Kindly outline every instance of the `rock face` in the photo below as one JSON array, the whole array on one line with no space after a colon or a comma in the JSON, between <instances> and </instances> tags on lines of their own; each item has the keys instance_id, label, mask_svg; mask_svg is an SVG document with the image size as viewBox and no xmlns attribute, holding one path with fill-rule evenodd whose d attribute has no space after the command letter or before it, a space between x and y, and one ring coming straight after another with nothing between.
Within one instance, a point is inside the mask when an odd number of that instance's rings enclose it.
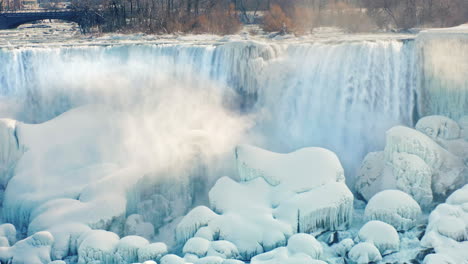
<instances>
[{"instance_id":1,"label":"rock face","mask_svg":"<svg viewBox=\"0 0 468 264\"><path fill-rule=\"evenodd\" d=\"M289 154L278 154L250 146L239 146L236 150L236 155L241 182L237 182L227 177L220 178L209 193L211 209L204 207L198 207L192 210L180 223L177 228L177 239L180 244L191 243L190 237L198 237L208 240L226 240L236 246L242 259L247 260L254 256L286 244L287 239L296 232L308 232L344 229L350 222L353 209L353 196L345 184L343 169L335 154L327 150L319 148L305 148Z\"/></svg>"},{"instance_id":2,"label":"rock face","mask_svg":"<svg viewBox=\"0 0 468 264\"><path fill-rule=\"evenodd\" d=\"M462 263L468 259L468 184L456 191L447 198L446 203L438 205L430 215L428 224L425 235L421 241L422 246L429 248L434 248L436 255L428 255L425 260L425 263L444 263L436 260L446 260L446 263Z\"/></svg>"},{"instance_id":3,"label":"rock face","mask_svg":"<svg viewBox=\"0 0 468 264\"><path fill-rule=\"evenodd\" d=\"M453 120L440 116L430 116L421 119L416 125L416 129L398 126L387 131L385 151L369 153L364 160L359 173L356 185L356 192L367 201L378 192L387 189L399 189L409 194L424 208L429 208L433 200L442 200L468 180L467 162L468 158L468 142L463 137L466 125L463 117L459 124Z\"/></svg>"}]
</instances>

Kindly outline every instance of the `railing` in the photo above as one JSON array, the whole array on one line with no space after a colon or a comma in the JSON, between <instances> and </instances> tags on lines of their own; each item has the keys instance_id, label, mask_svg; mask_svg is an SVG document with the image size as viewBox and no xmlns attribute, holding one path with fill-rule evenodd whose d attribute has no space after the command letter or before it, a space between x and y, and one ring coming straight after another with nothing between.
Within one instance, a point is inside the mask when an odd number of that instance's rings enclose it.
<instances>
[{"instance_id":1,"label":"railing","mask_svg":"<svg viewBox=\"0 0 468 264\"><path fill-rule=\"evenodd\" d=\"M0 11L0 14L6 13L7 14L13 14L20 13L18 14L25 13L48 13L67 12L75 12L79 10L75 9L20 9L18 10L8 10Z\"/></svg>"}]
</instances>

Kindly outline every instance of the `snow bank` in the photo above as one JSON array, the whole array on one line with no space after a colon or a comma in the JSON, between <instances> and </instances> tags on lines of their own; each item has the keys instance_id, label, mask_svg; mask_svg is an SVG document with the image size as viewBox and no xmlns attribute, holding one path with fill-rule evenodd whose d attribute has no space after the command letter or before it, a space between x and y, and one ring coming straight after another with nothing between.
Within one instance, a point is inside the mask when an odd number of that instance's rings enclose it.
<instances>
[{"instance_id":1,"label":"snow bank","mask_svg":"<svg viewBox=\"0 0 468 264\"><path fill-rule=\"evenodd\" d=\"M433 248L437 254L426 258L424 263L465 263L468 259L468 185L465 186L456 191L448 197L446 203L438 205L430 214L425 234L421 241L421 245L428 248Z\"/></svg>"},{"instance_id":2,"label":"snow bank","mask_svg":"<svg viewBox=\"0 0 468 264\"><path fill-rule=\"evenodd\" d=\"M458 124L453 120L440 116L429 116L421 119L416 125L416 129L398 126L387 131L386 144L384 152L369 153L363 161L356 183L356 192L366 200L368 200L379 191L390 189L399 189L409 194L424 208L430 208L433 199L439 200L444 199L468 179L468 169L466 165L468 158L468 142L462 138L463 130L463 120Z\"/></svg>"},{"instance_id":3,"label":"snow bank","mask_svg":"<svg viewBox=\"0 0 468 264\"><path fill-rule=\"evenodd\" d=\"M44 232L39 232L23 240L19 241L11 247L0 247L0 261L3 263L26 264L48 264L51 260L50 254L52 245L54 242L54 238L49 232L43 231Z\"/></svg>"},{"instance_id":4,"label":"snow bank","mask_svg":"<svg viewBox=\"0 0 468 264\"><path fill-rule=\"evenodd\" d=\"M365 217L369 220L378 220L390 224L398 230L407 230L415 226L422 212L417 202L409 195L399 190L385 190L373 196L368 203L365 209Z\"/></svg>"},{"instance_id":5,"label":"snow bank","mask_svg":"<svg viewBox=\"0 0 468 264\"><path fill-rule=\"evenodd\" d=\"M344 182L343 170L335 154L327 150L319 148L307 148L288 154L278 154L250 146L239 146L236 150L236 155L241 182L237 182L227 177L220 178L209 192L210 207L213 211L205 207L198 207L191 211L180 223L177 228L177 237L180 243L184 243L191 237L195 236L206 245L209 240L225 240L231 242L237 248L242 260L248 260L254 256L286 244L287 239L295 232L308 232L334 230L346 228L350 224L353 207L353 196ZM197 256L199 252L186 252Z\"/></svg>"},{"instance_id":6,"label":"snow bank","mask_svg":"<svg viewBox=\"0 0 468 264\"><path fill-rule=\"evenodd\" d=\"M366 264L374 262L378 262L382 260L382 257L379 251L372 243L364 242L358 244L351 249L348 255L350 260L357 264Z\"/></svg>"},{"instance_id":7,"label":"snow bank","mask_svg":"<svg viewBox=\"0 0 468 264\"><path fill-rule=\"evenodd\" d=\"M357 237L356 238L357 242L368 242L374 244L380 252L381 255L386 255L398 251L400 244L400 240L397 232L394 227L386 223L379 221L369 221L360 229Z\"/></svg>"}]
</instances>

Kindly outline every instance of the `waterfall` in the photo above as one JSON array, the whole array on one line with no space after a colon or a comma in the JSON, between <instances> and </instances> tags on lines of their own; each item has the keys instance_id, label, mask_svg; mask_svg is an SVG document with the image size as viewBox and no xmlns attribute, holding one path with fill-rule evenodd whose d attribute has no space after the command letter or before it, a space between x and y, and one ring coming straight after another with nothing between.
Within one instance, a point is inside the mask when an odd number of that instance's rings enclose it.
<instances>
[{"instance_id":1,"label":"waterfall","mask_svg":"<svg viewBox=\"0 0 468 264\"><path fill-rule=\"evenodd\" d=\"M223 42L211 44L161 44L78 47L0 49L0 94L0 117L8 117L31 123L46 121L72 108L85 104L102 103L116 105L127 103L138 104L137 98L146 90L140 88L150 86L157 95L160 85L167 85L173 80L181 80L201 89L207 81L222 89L225 106L243 115L251 115L255 123L245 140L271 150L284 152L307 146L319 146L328 148L337 153L351 179L363 156L368 152L382 148L386 129L398 124L412 126L419 116L431 114L443 114L456 118L467 113L467 49L466 40L439 40L423 41L419 37L415 40L380 39L374 41L300 42L273 42L249 41ZM134 93L118 93L122 87L131 87ZM455 52L443 57L442 52L450 49Z\"/></svg>"}]
</instances>

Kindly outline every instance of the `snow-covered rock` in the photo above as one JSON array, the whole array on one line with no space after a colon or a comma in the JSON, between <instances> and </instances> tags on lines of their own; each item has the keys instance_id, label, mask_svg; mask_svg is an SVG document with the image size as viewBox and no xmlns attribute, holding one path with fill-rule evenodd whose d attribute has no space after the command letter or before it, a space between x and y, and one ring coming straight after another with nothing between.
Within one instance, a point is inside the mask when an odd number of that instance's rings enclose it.
<instances>
[{"instance_id":1,"label":"snow-covered rock","mask_svg":"<svg viewBox=\"0 0 468 264\"><path fill-rule=\"evenodd\" d=\"M423 264L456 264L456 262L454 261L449 257L445 255L439 254L430 254L426 256L423 261Z\"/></svg>"},{"instance_id":2,"label":"snow-covered rock","mask_svg":"<svg viewBox=\"0 0 468 264\"><path fill-rule=\"evenodd\" d=\"M394 227L386 223L379 221L369 221L360 229L357 237L356 238L357 242L368 242L373 244L380 250L381 255L386 255L395 252L399 250L400 242L399 236L397 232Z\"/></svg>"},{"instance_id":3,"label":"snow-covered rock","mask_svg":"<svg viewBox=\"0 0 468 264\"><path fill-rule=\"evenodd\" d=\"M119 241L116 248L114 255L114 264L122 264L133 263L139 261L138 257L138 253L139 249L143 247L148 245L149 243L145 238L137 236L126 236Z\"/></svg>"},{"instance_id":4,"label":"snow-covered rock","mask_svg":"<svg viewBox=\"0 0 468 264\"><path fill-rule=\"evenodd\" d=\"M439 200L444 199L452 192L468 180L468 169L466 165L468 160L468 142L461 138L464 130L461 120L460 125L448 118L440 116L430 116L420 119L415 129L400 126L394 127L387 131L385 151L369 153L363 161L355 186L358 194L367 201L378 192L389 189L399 189L409 194L424 208L430 208L433 199Z\"/></svg>"},{"instance_id":5,"label":"snow-covered rock","mask_svg":"<svg viewBox=\"0 0 468 264\"><path fill-rule=\"evenodd\" d=\"M320 259L323 253L323 249L321 244L311 235L300 233L301 234L296 234L292 236L288 239L287 250L292 254L297 254L302 253L307 255L314 259Z\"/></svg>"},{"instance_id":6,"label":"snow-covered rock","mask_svg":"<svg viewBox=\"0 0 468 264\"><path fill-rule=\"evenodd\" d=\"M176 255L172 254L168 254L168 255L163 256L160 261L160 264L186 264L185 260L182 258Z\"/></svg>"},{"instance_id":7,"label":"snow-covered rock","mask_svg":"<svg viewBox=\"0 0 468 264\"><path fill-rule=\"evenodd\" d=\"M218 256L208 256L201 258L195 261L194 264L222 264L224 261L224 259Z\"/></svg>"},{"instance_id":8,"label":"snow-covered rock","mask_svg":"<svg viewBox=\"0 0 468 264\"><path fill-rule=\"evenodd\" d=\"M399 190L385 190L373 196L368 203L365 209L365 217L369 220L378 220L390 224L398 230L407 230L415 226L422 212L420 207L416 201L409 195Z\"/></svg>"},{"instance_id":9,"label":"snow-covered rock","mask_svg":"<svg viewBox=\"0 0 468 264\"><path fill-rule=\"evenodd\" d=\"M197 237L193 237L186 242L183 248L183 253L186 254L191 254L195 255L199 257L205 257L207 253L210 246L210 241L206 240L207 239Z\"/></svg>"},{"instance_id":10,"label":"snow-covered rock","mask_svg":"<svg viewBox=\"0 0 468 264\"><path fill-rule=\"evenodd\" d=\"M374 245L374 244L366 242L364 242L356 245L351 249L348 255L350 260L357 264L365 264L382 261L382 257L379 251Z\"/></svg>"},{"instance_id":11,"label":"snow-covered rock","mask_svg":"<svg viewBox=\"0 0 468 264\"><path fill-rule=\"evenodd\" d=\"M79 223L63 223L52 227L47 230L49 232L54 236L55 241L52 247L51 257L54 259L63 259L68 256L78 255L78 248L81 235L91 231L91 229L89 226Z\"/></svg>"},{"instance_id":12,"label":"snow-covered rock","mask_svg":"<svg viewBox=\"0 0 468 264\"><path fill-rule=\"evenodd\" d=\"M6 238L9 244L9 245L13 245L16 243L17 239L16 235L17 235L16 229L14 225L7 223L8 224L4 224L0 225L0 237L2 237Z\"/></svg>"},{"instance_id":13,"label":"snow-covered rock","mask_svg":"<svg viewBox=\"0 0 468 264\"><path fill-rule=\"evenodd\" d=\"M3 263L26 264L48 264L51 260L50 254L52 245L54 242L54 238L49 232L43 231L44 232L39 232L23 240L19 241L14 245L10 247L0 247L0 261Z\"/></svg>"},{"instance_id":14,"label":"snow-covered rock","mask_svg":"<svg viewBox=\"0 0 468 264\"><path fill-rule=\"evenodd\" d=\"M83 235L83 239L80 244L78 250L78 264L85 264L95 262L100 262L106 264L110 264L114 262L114 253L119 242L119 236L114 233L102 230L93 230L88 232Z\"/></svg>"},{"instance_id":15,"label":"snow-covered rock","mask_svg":"<svg viewBox=\"0 0 468 264\"><path fill-rule=\"evenodd\" d=\"M138 249L138 260L139 262L143 262L148 260L152 260L159 261L162 257L168 253L168 249L166 244L159 242L157 243L152 243L142 247Z\"/></svg>"},{"instance_id":16,"label":"snow-covered rock","mask_svg":"<svg viewBox=\"0 0 468 264\"><path fill-rule=\"evenodd\" d=\"M332 250L333 249L335 254L340 257L345 257L348 253L353 247L355 245L354 241L350 238L345 238L347 239L344 239L338 243L332 246Z\"/></svg>"},{"instance_id":17,"label":"snow-covered rock","mask_svg":"<svg viewBox=\"0 0 468 264\"><path fill-rule=\"evenodd\" d=\"M210 245L208 250L207 253L208 256L218 256L223 258L224 259L236 259L240 257L237 247L232 243L228 241L227 241L219 240L221 241L216 241L210 242Z\"/></svg>"},{"instance_id":18,"label":"snow-covered rock","mask_svg":"<svg viewBox=\"0 0 468 264\"><path fill-rule=\"evenodd\" d=\"M241 182L237 182L227 177L220 178L209 193L210 205L213 211L205 207L198 207L191 211L180 223L177 228L177 237L180 243L185 243L189 238L194 236L210 240L225 240L234 244L243 260L248 260L254 256L286 244L287 238L296 232L310 232L342 229L349 225L353 209L353 196L344 182L343 169L336 155L327 150L319 148L307 148L288 154L278 154L250 146L243 145L236 148L236 155Z\"/></svg>"},{"instance_id":19,"label":"snow-covered rock","mask_svg":"<svg viewBox=\"0 0 468 264\"><path fill-rule=\"evenodd\" d=\"M463 263L468 261L468 184L456 191L448 197L446 203L438 205L430 214L425 234L421 241L421 245L428 248L433 248L437 254L425 258L425 263Z\"/></svg>"}]
</instances>

